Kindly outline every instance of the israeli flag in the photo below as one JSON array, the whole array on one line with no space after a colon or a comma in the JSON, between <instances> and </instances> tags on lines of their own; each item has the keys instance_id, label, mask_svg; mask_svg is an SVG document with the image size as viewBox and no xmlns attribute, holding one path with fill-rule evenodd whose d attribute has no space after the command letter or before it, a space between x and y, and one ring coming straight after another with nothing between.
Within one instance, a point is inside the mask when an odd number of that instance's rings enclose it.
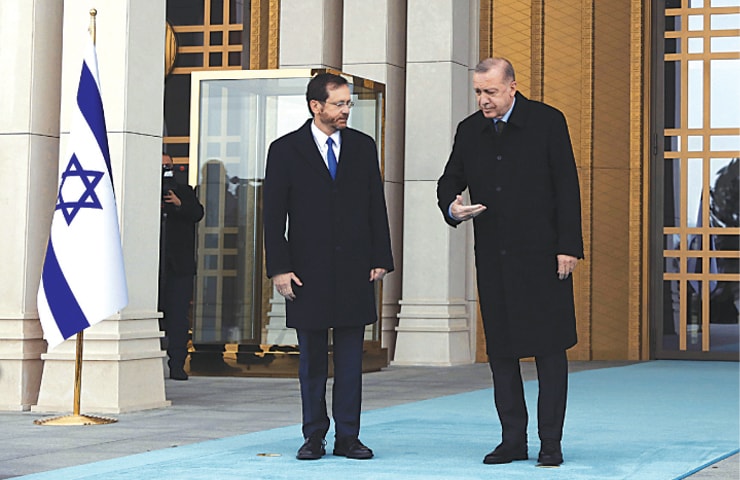
<instances>
[{"instance_id":1,"label":"israeli flag","mask_svg":"<svg viewBox=\"0 0 740 480\"><path fill-rule=\"evenodd\" d=\"M118 312L127 305L128 299L117 211L112 179L111 164L99 80L95 46L89 41L82 66L70 132L68 154L59 161L59 189L37 298L39 316L49 350L86 328Z\"/></svg>"}]
</instances>

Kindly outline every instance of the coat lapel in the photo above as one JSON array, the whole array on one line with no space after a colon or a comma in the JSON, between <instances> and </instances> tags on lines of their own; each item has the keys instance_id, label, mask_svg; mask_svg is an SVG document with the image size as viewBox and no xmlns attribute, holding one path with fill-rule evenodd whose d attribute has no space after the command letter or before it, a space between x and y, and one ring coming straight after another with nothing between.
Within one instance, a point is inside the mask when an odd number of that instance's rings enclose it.
<instances>
[{"instance_id":1,"label":"coat lapel","mask_svg":"<svg viewBox=\"0 0 740 480\"><path fill-rule=\"evenodd\" d=\"M315 170L326 180L331 183L332 179L327 167L313 137L310 126L312 119L308 119L298 131L298 137L295 147L300 157L307 162L310 167Z\"/></svg>"}]
</instances>

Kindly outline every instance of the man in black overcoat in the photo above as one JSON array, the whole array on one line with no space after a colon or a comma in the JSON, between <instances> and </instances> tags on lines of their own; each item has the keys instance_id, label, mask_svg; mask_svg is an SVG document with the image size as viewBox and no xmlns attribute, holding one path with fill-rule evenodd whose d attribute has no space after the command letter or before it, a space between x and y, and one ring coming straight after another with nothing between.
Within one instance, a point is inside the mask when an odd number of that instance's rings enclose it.
<instances>
[{"instance_id":1,"label":"man in black overcoat","mask_svg":"<svg viewBox=\"0 0 740 480\"><path fill-rule=\"evenodd\" d=\"M517 92L513 66L504 58L491 58L481 62L475 69L472 82L480 110L462 121L458 126L451 155L438 184L438 204L447 223L453 226L470 219L474 222L476 268L479 299L490 366L493 378L495 404L502 427L502 442L483 459L487 465L528 459L527 436L528 417L523 391L519 360L525 357L535 357L539 381L538 429L541 445L538 460L540 465L553 466L563 463L561 442L567 395L567 349L577 344L572 273L583 252L578 175L566 122L561 112L545 104L530 100ZM467 187L472 204L465 205L461 194Z\"/></svg>"},{"instance_id":2,"label":"man in black overcoat","mask_svg":"<svg viewBox=\"0 0 740 480\"><path fill-rule=\"evenodd\" d=\"M269 148L264 186L264 229L267 272L279 294L286 299L287 326L296 329L300 349L299 374L302 404L304 444L298 449L297 458L303 460L320 459L325 453L325 438L330 424L325 400L328 371L328 331L332 328L334 377L332 411L335 427L334 455L357 459L371 459L374 453L359 440L362 378L362 355L365 326L377 320L374 283L393 270L388 221L376 145L370 137L346 126L352 104L349 85L343 77L331 74L319 74L309 82L306 97L311 117L301 128L274 141Z\"/></svg>"},{"instance_id":3,"label":"man in black overcoat","mask_svg":"<svg viewBox=\"0 0 740 480\"><path fill-rule=\"evenodd\" d=\"M188 312L193 292L193 278L196 271L195 248L195 224L203 218L204 210L193 189L189 185L176 182L173 170L174 165L170 155L162 154L163 186L161 212L159 298L160 310L164 313L163 326L166 333L166 346L169 359L170 378L176 380L187 380L188 376L184 369L187 353L189 323Z\"/></svg>"}]
</instances>

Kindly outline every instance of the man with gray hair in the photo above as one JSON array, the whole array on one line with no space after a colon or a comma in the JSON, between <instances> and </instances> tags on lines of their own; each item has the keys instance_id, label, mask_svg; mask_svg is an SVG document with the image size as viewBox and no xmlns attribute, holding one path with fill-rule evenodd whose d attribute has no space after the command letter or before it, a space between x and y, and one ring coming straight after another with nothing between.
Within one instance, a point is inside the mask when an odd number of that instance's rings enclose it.
<instances>
[{"instance_id":1,"label":"man with gray hair","mask_svg":"<svg viewBox=\"0 0 740 480\"><path fill-rule=\"evenodd\" d=\"M578 175L566 122L561 112L545 104L530 100L518 92L513 65L505 58L489 58L478 63L473 75L473 87L480 110L462 121L458 126L451 154L437 186L438 204L447 223L453 227L472 218L474 224L477 283L489 362L493 378L495 404L502 427L502 442L483 459L485 464L499 464L528 459L527 430L528 417L519 362L521 358L535 357L539 383L538 414L538 432L541 442L537 466L559 466L563 461L561 442L566 405L568 368L566 350L577 343L572 273L583 253ZM467 188L472 204L465 204L462 194Z\"/></svg>"}]
</instances>

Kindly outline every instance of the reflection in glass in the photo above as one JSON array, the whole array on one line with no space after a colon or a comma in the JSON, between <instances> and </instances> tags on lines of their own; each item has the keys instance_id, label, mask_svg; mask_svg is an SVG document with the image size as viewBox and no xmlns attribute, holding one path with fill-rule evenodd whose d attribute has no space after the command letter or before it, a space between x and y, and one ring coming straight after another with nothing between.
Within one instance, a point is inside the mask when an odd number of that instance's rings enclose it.
<instances>
[{"instance_id":1,"label":"reflection in glass","mask_svg":"<svg viewBox=\"0 0 740 480\"><path fill-rule=\"evenodd\" d=\"M199 67L203 66L203 53L187 53L179 52L176 58L175 67L178 68Z\"/></svg>"},{"instance_id":2,"label":"reflection in glass","mask_svg":"<svg viewBox=\"0 0 740 480\"><path fill-rule=\"evenodd\" d=\"M681 87L680 62L674 61L665 61L664 66L664 127L668 129L681 128Z\"/></svg>"},{"instance_id":3,"label":"reflection in glass","mask_svg":"<svg viewBox=\"0 0 740 480\"><path fill-rule=\"evenodd\" d=\"M669 234L664 236L664 250L680 250L680 235L676 234Z\"/></svg>"},{"instance_id":4,"label":"reflection in glass","mask_svg":"<svg viewBox=\"0 0 740 480\"><path fill-rule=\"evenodd\" d=\"M687 139L687 151L692 152L703 151L703 137L696 135L690 135Z\"/></svg>"},{"instance_id":5,"label":"reflection in glass","mask_svg":"<svg viewBox=\"0 0 740 480\"><path fill-rule=\"evenodd\" d=\"M701 274L703 271L703 263L702 258L698 257L687 257L687 272L693 274ZM689 250L701 250L702 246L702 234L689 234L688 237Z\"/></svg>"},{"instance_id":6,"label":"reflection in glass","mask_svg":"<svg viewBox=\"0 0 740 480\"><path fill-rule=\"evenodd\" d=\"M703 30L704 16L702 15L688 15L688 31L698 31Z\"/></svg>"},{"instance_id":7,"label":"reflection in glass","mask_svg":"<svg viewBox=\"0 0 740 480\"><path fill-rule=\"evenodd\" d=\"M681 152L681 137L677 136L666 136L664 139L664 151L669 152Z\"/></svg>"},{"instance_id":8,"label":"reflection in glass","mask_svg":"<svg viewBox=\"0 0 740 480\"><path fill-rule=\"evenodd\" d=\"M175 1L166 2L166 17L168 21L174 25L203 25L204 15L204 0L192 0L183 5L185 2L180 1L174 2Z\"/></svg>"},{"instance_id":9,"label":"reflection in glass","mask_svg":"<svg viewBox=\"0 0 740 480\"><path fill-rule=\"evenodd\" d=\"M680 266L680 259L677 257L664 256L664 273L678 273Z\"/></svg>"},{"instance_id":10,"label":"reflection in glass","mask_svg":"<svg viewBox=\"0 0 740 480\"><path fill-rule=\"evenodd\" d=\"M177 35L178 44L182 47L187 46L204 46L204 36L203 32L178 32Z\"/></svg>"},{"instance_id":11,"label":"reflection in glass","mask_svg":"<svg viewBox=\"0 0 740 480\"><path fill-rule=\"evenodd\" d=\"M740 52L740 37L713 37L710 41L711 47L710 49L712 53Z\"/></svg>"},{"instance_id":12,"label":"reflection in glass","mask_svg":"<svg viewBox=\"0 0 740 480\"><path fill-rule=\"evenodd\" d=\"M223 0L210 0L210 12L211 10L210 21L211 25L218 25L223 24L223 10L224 6L223 4Z\"/></svg>"},{"instance_id":13,"label":"reflection in glass","mask_svg":"<svg viewBox=\"0 0 740 480\"><path fill-rule=\"evenodd\" d=\"M703 161L699 158L690 158L687 162L688 171L687 178L687 210L686 214L687 224L689 228L701 226L701 205L703 182Z\"/></svg>"},{"instance_id":14,"label":"reflection in glass","mask_svg":"<svg viewBox=\"0 0 740 480\"><path fill-rule=\"evenodd\" d=\"M702 347L702 315L700 294L697 294L695 288L701 289L701 282L697 282L692 286L683 281L684 292L679 291L679 280L666 280L664 284L662 345L664 350L671 351L687 350L692 351L700 351ZM685 299L685 324L682 332L681 317L681 296ZM685 349L681 347L681 337L685 342Z\"/></svg>"},{"instance_id":15,"label":"reflection in glass","mask_svg":"<svg viewBox=\"0 0 740 480\"><path fill-rule=\"evenodd\" d=\"M728 281L713 282L710 291L708 310L709 322L709 351L716 352L738 352L740 340L740 326L738 322L738 310L740 306L738 302L738 292L740 288L740 283ZM702 304L701 298L697 296L698 307L701 308ZM703 330L703 324L700 328L700 335Z\"/></svg>"},{"instance_id":16,"label":"reflection in glass","mask_svg":"<svg viewBox=\"0 0 740 480\"><path fill-rule=\"evenodd\" d=\"M695 57L683 57L688 63L664 59L664 107L663 222L664 228L689 228L688 232L663 234L663 314L660 344L665 351L736 353L740 350L739 310L740 306L740 235L735 234L740 227L739 158L740 144L740 89L737 85L740 73L740 50L740 37L735 33L740 27L740 13L720 13L697 10L687 12L685 8L739 7L740 0L666 0L664 4L670 15L666 15L666 32L692 31L682 46L682 39L665 38L665 56L687 52ZM710 30L723 30L723 36L711 36ZM722 233L725 228L733 228L732 234ZM665 276L677 278L668 281ZM689 155L700 158L685 158Z\"/></svg>"},{"instance_id":17,"label":"reflection in glass","mask_svg":"<svg viewBox=\"0 0 740 480\"><path fill-rule=\"evenodd\" d=\"M680 43L681 45L680 39L674 38L665 38L665 44L664 48L666 54L671 54L680 53L681 49L680 48Z\"/></svg>"},{"instance_id":18,"label":"reflection in glass","mask_svg":"<svg viewBox=\"0 0 740 480\"><path fill-rule=\"evenodd\" d=\"M693 60L688 62L688 98L687 102L688 112L688 128L703 128L703 114L704 80L703 76L704 72L704 65L702 60Z\"/></svg>"},{"instance_id":19,"label":"reflection in glass","mask_svg":"<svg viewBox=\"0 0 740 480\"><path fill-rule=\"evenodd\" d=\"M740 28L740 14L712 14L710 17L710 26L711 30L725 30L736 29Z\"/></svg>"},{"instance_id":20,"label":"reflection in glass","mask_svg":"<svg viewBox=\"0 0 740 480\"><path fill-rule=\"evenodd\" d=\"M711 86L710 91L710 128L740 128L740 90L737 83L740 76L740 59L721 59L710 61Z\"/></svg>"},{"instance_id":21,"label":"reflection in glass","mask_svg":"<svg viewBox=\"0 0 740 480\"><path fill-rule=\"evenodd\" d=\"M229 0L229 18L228 20L230 24L238 24L242 23L243 19L243 0ZM246 7L249 8L249 5Z\"/></svg>"},{"instance_id":22,"label":"reflection in glass","mask_svg":"<svg viewBox=\"0 0 740 480\"><path fill-rule=\"evenodd\" d=\"M701 350L702 336L702 315L701 292L701 281L689 281L688 303L687 310L688 315L686 327L686 338L687 350L692 351L697 351Z\"/></svg>"},{"instance_id":23,"label":"reflection in glass","mask_svg":"<svg viewBox=\"0 0 740 480\"><path fill-rule=\"evenodd\" d=\"M681 31L681 15L668 15L665 19L666 31Z\"/></svg>"},{"instance_id":24,"label":"reflection in glass","mask_svg":"<svg viewBox=\"0 0 740 480\"><path fill-rule=\"evenodd\" d=\"M228 44L231 45L241 45L242 41L242 31L230 31L228 34Z\"/></svg>"},{"instance_id":25,"label":"reflection in glass","mask_svg":"<svg viewBox=\"0 0 740 480\"><path fill-rule=\"evenodd\" d=\"M665 227L676 227L680 226L680 219L679 215L680 207L680 159L666 159L664 163L664 202L663 200L664 208L663 223Z\"/></svg>"},{"instance_id":26,"label":"reflection in glass","mask_svg":"<svg viewBox=\"0 0 740 480\"><path fill-rule=\"evenodd\" d=\"M740 135L712 135L710 138L710 147L711 151L716 152L727 152L740 151Z\"/></svg>"},{"instance_id":27,"label":"reflection in glass","mask_svg":"<svg viewBox=\"0 0 740 480\"><path fill-rule=\"evenodd\" d=\"M220 52L212 52L210 53L209 54L209 67L218 67L222 66L222 53Z\"/></svg>"},{"instance_id":28,"label":"reflection in glass","mask_svg":"<svg viewBox=\"0 0 740 480\"><path fill-rule=\"evenodd\" d=\"M704 38L688 38L688 53L694 54L698 54L703 52L704 46Z\"/></svg>"}]
</instances>

